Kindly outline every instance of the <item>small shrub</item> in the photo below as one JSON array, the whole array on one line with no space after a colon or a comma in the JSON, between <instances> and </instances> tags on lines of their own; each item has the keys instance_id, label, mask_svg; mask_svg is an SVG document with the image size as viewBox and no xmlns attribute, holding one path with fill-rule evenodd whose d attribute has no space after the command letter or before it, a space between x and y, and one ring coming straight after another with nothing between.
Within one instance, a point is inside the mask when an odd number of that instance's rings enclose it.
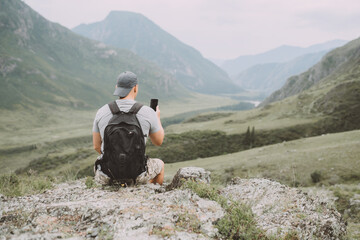
<instances>
[{"instance_id":1,"label":"small shrub","mask_svg":"<svg viewBox=\"0 0 360 240\"><path fill-rule=\"evenodd\" d=\"M284 240L298 240L300 239L297 232L295 231L291 231L289 232L284 236Z\"/></svg>"},{"instance_id":2,"label":"small shrub","mask_svg":"<svg viewBox=\"0 0 360 240\"><path fill-rule=\"evenodd\" d=\"M79 170L73 166L69 165L64 171L60 172L60 174L62 177L62 181L71 181L75 180L79 178L78 176Z\"/></svg>"},{"instance_id":3,"label":"small shrub","mask_svg":"<svg viewBox=\"0 0 360 240\"><path fill-rule=\"evenodd\" d=\"M317 183L321 181L322 177L320 172L318 171L313 171L315 172L311 173L311 178L313 183Z\"/></svg>"},{"instance_id":4,"label":"small shrub","mask_svg":"<svg viewBox=\"0 0 360 240\"><path fill-rule=\"evenodd\" d=\"M60 166L64 164L70 164L80 159L83 159L91 156L95 154L94 150L88 149L77 149L76 152L60 156L53 156L49 155L41 157L38 158L31 161L26 167L22 168L16 170L15 173L20 174L26 173L32 169L40 173L49 170L55 169Z\"/></svg>"},{"instance_id":5,"label":"small shrub","mask_svg":"<svg viewBox=\"0 0 360 240\"><path fill-rule=\"evenodd\" d=\"M101 226L99 234L97 237L98 237L98 239L106 240L110 240L114 239L113 234L111 230L111 227L107 225L106 226L105 224Z\"/></svg>"},{"instance_id":6,"label":"small shrub","mask_svg":"<svg viewBox=\"0 0 360 240\"><path fill-rule=\"evenodd\" d=\"M218 229L220 234L226 239L269 239L261 229L257 228L255 219L252 212L250 207L227 199L221 195L218 188L209 184L193 182L194 181L187 181L183 186L190 189L196 193L200 197L209 199L218 202L225 211L225 216L221 219L217 221L216 226Z\"/></svg>"},{"instance_id":7,"label":"small shrub","mask_svg":"<svg viewBox=\"0 0 360 240\"><path fill-rule=\"evenodd\" d=\"M172 236L173 234L174 236L174 230L165 228L158 226L154 226L150 232L149 235L157 235L163 238L168 238Z\"/></svg>"},{"instance_id":8,"label":"small shrub","mask_svg":"<svg viewBox=\"0 0 360 240\"><path fill-rule=\"evenodd\" d=\"M358 201L358 194L360 194L360 189L356 187L354 187L336 186L331 188L335 197L337 197L336 201L335 199L335 204L336 208L341 214L344 219L345 220L352 225L356 225L354 226L360 225L360 210L359 205L355 202ZM353 238L348 238L351 239L360 239L352 236L355 236L353 230L349 230L348 233L353 232L350 234Z\"/></svg>"},{"instance_id":9,"label":"small shrub","mask_svg":"<svg viewBox=\"0 0 360 240\"><path fill-rule=\"evenodd\" d=\"M219 189L215 186L208 184L195 182L193 181L186 181L184 185L183 183L184 188L186 188L190 189L195 192L198 196L202 198L206 198L217 202L221 205L221 207L225 208L228 206L227 201L227 199L219 194Z\"/></svg>"},{"instance_id":10,"label":"small shrub","mask_svg":"<svg viewBox=\"0 0 360 240\"><path fill-rule=\"evenodd\" d=\"M200 233L201 225L201 223L199 219L194 215L185 213L178 216L178 218L176 222L176 226L181 228L184 229L189 232Z\"/></svg>"},{"instance_id":11,"label":"small shrub","mask_svg":"<svg viewBox=\"0 0 360 240\"><path fill-rule=\"evenodd\" d=\"M9 174L5 174L1 176L0 177L0 193L1 193L7 196L17 196L21 195L19 187L19 180L17 175L13 173Z\"/></svg>"},{"instance_id":12,"label":"small shrub","mask_svg":"<svg viewBox=\"0 0 360 240\"><path fill-rule=\"evenodd\" d=\"M93 178L89 176L87 177L86 178L85 184L87 188L94 188L96 185Z\"/></svg>"},{"instance_id":13,"label":"small shrub","mask_svg":"<svg viewBox=\"0 0 360 240\"><path fill-rule=\"evenodd\" d=\"M182 122L185 123L202 122L204 122L214 120L221 118L224 118L233 115L233 113L210 113L212 114L200 115L196 116L191 118L184 121Z\"/></svg>"},{"instance_id":14,"label":"small shrub","mask_svg":"<svg viewBox=\"0 0 360 240\"><path fill-rule=\"evenodd\" d=\"M82 169L78 172L78 177L81 178L89 176L94 177L94 165L92 162L92 164Z\"/></svg>"},{"instance_id":15,"label":"small shrub","mask_svg":"<svg viewBox=\"0 0 360 240\"><path fill-rule=\"evenodd\" d=\"M258 228L257 228L255 219L252 212L250 207L240 204L234 201L229 207L225 209L226 213L225 216L216 223L216 227L218 228L220 234L227 239L268 239L264 232Z\"/></svg>"}]
</instances>

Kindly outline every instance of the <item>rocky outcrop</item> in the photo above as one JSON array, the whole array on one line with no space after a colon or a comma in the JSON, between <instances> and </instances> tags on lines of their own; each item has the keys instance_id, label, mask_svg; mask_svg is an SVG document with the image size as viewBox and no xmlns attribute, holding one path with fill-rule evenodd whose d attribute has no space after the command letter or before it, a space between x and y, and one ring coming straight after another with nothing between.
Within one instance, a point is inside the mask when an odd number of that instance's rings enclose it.
<instances>
[{"instance_id":1,"label":"rocky outcrop","mask_svg":"<svg viewBox=\"0 0 360 240\"><path fill-rule=\"evenodd\" d=\"M180 168L175 175L171 183L167 188L167 190L171 190L172 189L181 187L184 181L189 180L205 183L210 183L210 172L205 170L205 169L197 167L186 167L184 168Z\"/></svg>"},{"instance_id":2,"label":"rocky outcrop","mask_svg":"<svg viewBox=\"0 0 360 240\"><path fill-rule=\"evenodd\" d=\"M327 202L317 198L312 197L298 189L288 187L277 182L264 179L242 179L236 178L232 180L232 184L223 189L223 195L234 200L249 205L256 217L258 226L265 231L269 235L275 235L284 236L289 233L296 233L299 239L338 239L345 235L346 231L346 224L342 219L341 214Z\"/></svg>"},{"instance_id":3,"label":"rocky outcrop","mask_svg":"<svg viewBox=\"0 0 360 240\"><path fill-rule=\"evenodd\" d=\"M49 190L43 194L14 198L1 197L0 231L0 239L51 239L72 237L72 239L83 239L87 238L104 239L163 239L166 235L170 239L207 239L215 236L217 230L212 223L223 216L223 210L216 202L200 198L189 190L176 190L165 192L163 187L156 185L148 185L118 189L106 188L102 189L98 188L87 189L83 179L74 182L57 185L54 190Z\"/></svg>"},{"instance_id":4,"label":"rocky outcrop","mask_svg":"<svg viewBox=\"0 0 360 240\"><path fill-rule=\"evenodd\" d=\"M0 239L51 239L62 238L83 239L200 239L219 238L215 223L224 216L224 210L217 202L201 198L189 189L179 188L166 191L165 186L151 184L125 188L105 187L87 188L84 179L60 184L42 194L19 197L6 197L0 194ZM278 239L284 238L289 233L301 239L340 239L346 232L346 228L340 214L326 202L308 195L295 188L288 187L276 182L264 179L234 179L231 185L218 192L230 200L239 202L250 206L255 217L258 227L264 230L265 234ZM200 168L185 168L179 170L171 185L175 186L184 178L200 182L206 182L210 181L208 172Z\"/></svg>"}]
</instances>

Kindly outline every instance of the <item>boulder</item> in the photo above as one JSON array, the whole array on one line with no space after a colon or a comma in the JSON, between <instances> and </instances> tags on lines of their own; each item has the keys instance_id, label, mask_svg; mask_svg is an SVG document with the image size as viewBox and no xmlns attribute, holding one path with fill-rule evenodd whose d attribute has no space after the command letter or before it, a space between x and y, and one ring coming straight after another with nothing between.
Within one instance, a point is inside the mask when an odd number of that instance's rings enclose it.
<instances>
[{"instance_id":1,"label":"boulder","mask_svg":"<svg viewBox=\"0 0 360 240\"><path fill-rule=\"evenodd\" d=\"M341 239L346 233L346 224L343 220L340 213L332 206L327 202L315 197L311 197L307 194L298 189L288 187L277 182L265 179L244 179L236 178L232 180L232 184L222 190L222 194L228 198L249 205L254 213L258 226L265 231L268 236L274 235L283 237L289 234L295 234L300 239Z\"/></svg>"},{"instance_id":2,"label":"boulder","mask_svg":"<svg viewBox=\"0 0 360 240\"><path fill-rule=\"evenodd\" d=\"M192 180L197 182L210 183L210 172L205 170L205 169L198 167L183 167L185 168L180 168L175 175L171 183L167 188L168 190L181 187L182 183L183 185L184 180Z\"/></svg>"}]
</instances>

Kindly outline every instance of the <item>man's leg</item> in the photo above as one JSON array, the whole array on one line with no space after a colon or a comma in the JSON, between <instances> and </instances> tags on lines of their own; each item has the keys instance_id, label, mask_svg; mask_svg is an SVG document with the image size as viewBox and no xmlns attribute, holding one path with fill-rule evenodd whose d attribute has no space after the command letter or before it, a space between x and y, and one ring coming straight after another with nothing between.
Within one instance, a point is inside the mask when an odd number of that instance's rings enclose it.
<instances>
[{"instance_id":1,"label":"man's leg","mask_svg":"<svg viewBox=\"0 0 360 240\"><path fill-rule=\"evenodd\" d=\"M108 185L110 182L110 177L109 177L101 171L101 167L100 162L102 159L102 155L98 156L96 161L94 165L94 178L95 182L101 185Z\"/></svg>"},{"instance_id":2,"label":"man's leg","mask_svg":"<svg viewBox=\"0 0 360 240\"><path fill-rule=\"evenodd\" d=\"M141 174L137 177L136 182L139 184L143 184L152 183L157 184L155 183L161 184L163 183L164 175L164 163L162 160L154 158L149 158L147 162L147 171Z\"/></svg>"},{"instance_id":3,"label":"man's leg","mask_svg":"<svg viewBox=\"0 0 360 240\"><path fill-rule=\"evenodd\" d=\"M160 159L161 163L161 170L159 174L154 178L149 181L151 183L157 184L155 183L157 183L161 185L163 184L164 176L164 162L161 160Z\"/></svg>"}]
</instances>

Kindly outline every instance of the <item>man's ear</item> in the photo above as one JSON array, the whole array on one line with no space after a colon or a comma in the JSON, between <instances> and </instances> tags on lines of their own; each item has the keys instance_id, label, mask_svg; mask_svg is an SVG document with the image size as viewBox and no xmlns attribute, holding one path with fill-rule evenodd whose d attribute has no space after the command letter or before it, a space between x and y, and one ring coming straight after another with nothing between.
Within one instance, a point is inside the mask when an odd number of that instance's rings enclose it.
<instances>
[{"instance_id":1,"label":"man's ear","mask_svg":"<svg viewBox=\"0 0 360 240\"><path fill-rule=\"evenodd\" d=\"M137 84L134 88L134 93L137 93L138 91L138 86Z\"/></svg>"}]
</instances>

